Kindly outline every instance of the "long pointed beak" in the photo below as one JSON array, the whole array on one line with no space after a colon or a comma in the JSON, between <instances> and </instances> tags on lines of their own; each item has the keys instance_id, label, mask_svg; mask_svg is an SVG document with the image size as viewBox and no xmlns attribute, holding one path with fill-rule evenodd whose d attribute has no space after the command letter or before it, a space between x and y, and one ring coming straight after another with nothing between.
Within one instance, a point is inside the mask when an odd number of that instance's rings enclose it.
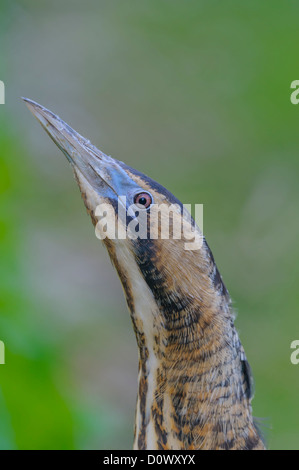
<instances>
[{"instance_id":1,"label":"long pointed beak","mask_svg":"<svg viewBox=\"0 0 299 470\"><path fill-rule=\"evenodd\" d=\"M136 185L128 175L118 161L106 155L94 146L86 139L78 133L56 115L41 105L27 98L22 98L26 104L28 108L46 131L51 138L67 158L76 171L79 171L99 194L103 196L108 196L107 191L104 195L104 189L110 189L109 193L113 192L115 196L120 196L130 188L130 186L135 187Z\"/></svg>"}]
</instances>

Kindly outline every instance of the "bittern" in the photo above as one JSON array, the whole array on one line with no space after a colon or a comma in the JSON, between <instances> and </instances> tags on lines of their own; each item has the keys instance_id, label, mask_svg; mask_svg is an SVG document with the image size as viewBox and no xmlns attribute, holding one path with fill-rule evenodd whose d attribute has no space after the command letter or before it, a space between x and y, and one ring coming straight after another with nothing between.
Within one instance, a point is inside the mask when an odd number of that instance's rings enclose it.
<instances>
[{"instance_id":1,"label":"bittern","mask_svg":"<svg viewBox=\"0 0 299 470\"><path fill-rule=\"evenodd\" d=\"M139 357L138 390L135 419L134 449L196 449L255 450L264 449L264 444L254 421L251 404L253 389L250 368L236 330L230 297L215 263L211 250L203 236L200 249L186 250L184 235L180 238L120 237L102 238L121 281L136 335ZM154 204L178 207L170 218L170 226L179 215L187 227L201 235L201 231L177 199L161 185L120 161L107 156L50 111L35 102L24 98L28 107L71 164L86 207L94 224L97 225L97 207L104 203L110 204L118 218L120 199L127 210L133 203L147 218L147 228L149 231L151 209ZM120 222L124 228L138 216L128 210L126 216Z\"/></svg>"}]
</instances>

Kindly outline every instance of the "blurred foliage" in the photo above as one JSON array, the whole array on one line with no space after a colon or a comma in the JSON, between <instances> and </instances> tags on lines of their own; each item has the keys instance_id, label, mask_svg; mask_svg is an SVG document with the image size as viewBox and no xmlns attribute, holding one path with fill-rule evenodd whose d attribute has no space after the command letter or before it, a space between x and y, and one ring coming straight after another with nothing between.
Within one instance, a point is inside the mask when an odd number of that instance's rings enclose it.
<instances>
[{"instance_id":1,"label":"blurred foliage","mask_svg":"<svg viewBox=\"0 0 299 470\"><path fill-rule=\"evenodd\" d=\"M50 108L102 149L159 181L185 203L204 203L204 231L239 314L236 323L255 376L256 396L253 403L255 415L261 417L269 447L275 449L299 449L298 368L290 363L290 343L299 335L298 308L299 251L298 236L299 108L290 103L290 82L299 78L296 55L299 4L294 1L251 2L189 1L68 1L2 0L0 6L0 78L6 84L6 103L0 110L0 336L6 347L6 365L0 367L0 448L38 449L43 448L131 448L132 442L136 381L137 351L120 285L104 251L95 238L68 167L50 140L32 119L19 97L26 95Z\"/></svg>"}]
</instances>

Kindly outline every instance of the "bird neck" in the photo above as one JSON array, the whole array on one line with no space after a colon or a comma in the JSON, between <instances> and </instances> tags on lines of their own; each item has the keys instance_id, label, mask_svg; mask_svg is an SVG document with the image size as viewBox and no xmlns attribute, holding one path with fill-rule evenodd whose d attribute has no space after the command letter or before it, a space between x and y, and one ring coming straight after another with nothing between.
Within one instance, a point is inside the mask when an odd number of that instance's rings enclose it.
<instances>
[{"instance_id":1,"label":"bird neck","mask_svg":"<svg viewBox=\"0 0 299 470\"><path fill-rule=\"evenodd\" d=\"M201 333L195 332L191 325L194 320L191 313L181 321L181 328L168 330L162 337L156 336L154 348L147 343L142 335L138 337L139 353L139 379L136 412L135 449L247 449L260 448L262 444L253 422L250 403L250 388L247 363L241 361L241 346L236 332L229 321L215 326L206 323ZM223 311L219 310L217 315L223 315Z\"/></svg>"},{"instance_id":2,"label":"bird neck","mask_svg":"<svg viewBox=\"0 0 299 470\"><path fill-rule=\"evenodd\" d=\"M136 257L125 244L116 246L111 256L122 282L130 311L139 351L138 392L135 425L134 449L253 449L264 448L254 424L251 412L251 381L248 363L233 323L229 296L207 246L201 254L202 259L189 259L188 270L179 263L169 271L165 262L161 264L161 254L152 250Z\"/></svg>"}]
</instances>

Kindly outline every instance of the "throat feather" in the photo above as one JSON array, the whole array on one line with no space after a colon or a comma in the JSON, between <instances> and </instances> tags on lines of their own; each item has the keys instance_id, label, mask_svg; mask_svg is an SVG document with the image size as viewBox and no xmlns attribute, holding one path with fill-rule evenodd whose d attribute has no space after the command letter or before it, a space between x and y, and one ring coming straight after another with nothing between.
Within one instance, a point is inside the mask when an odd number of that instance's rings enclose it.
<instances>
[{"instance_id":1,"label":"throat feather","mask_svg":"<svg viewBox=\"0 0 299 470\"><path fill-rule=\"evenodd\" d=\"M197 267L197 277L195 283L192 265L191 272L182 272L180 277L168 271L167 263L161 264L160 258L154 250L150 252L151 256L140 255L125 241L118 241L109 252L120 276L126 295L137 340L139 351L139 380L136 413L134 449L186 449L263 448L262 443L255 428L251 412L250 394L248 388L249 381L245 374L248 368L244 366L246 358L234 326L227 293L223 288L217 290L210 275L214 271L206 260L201 267Z\"/></svg>"}]
</instances>

